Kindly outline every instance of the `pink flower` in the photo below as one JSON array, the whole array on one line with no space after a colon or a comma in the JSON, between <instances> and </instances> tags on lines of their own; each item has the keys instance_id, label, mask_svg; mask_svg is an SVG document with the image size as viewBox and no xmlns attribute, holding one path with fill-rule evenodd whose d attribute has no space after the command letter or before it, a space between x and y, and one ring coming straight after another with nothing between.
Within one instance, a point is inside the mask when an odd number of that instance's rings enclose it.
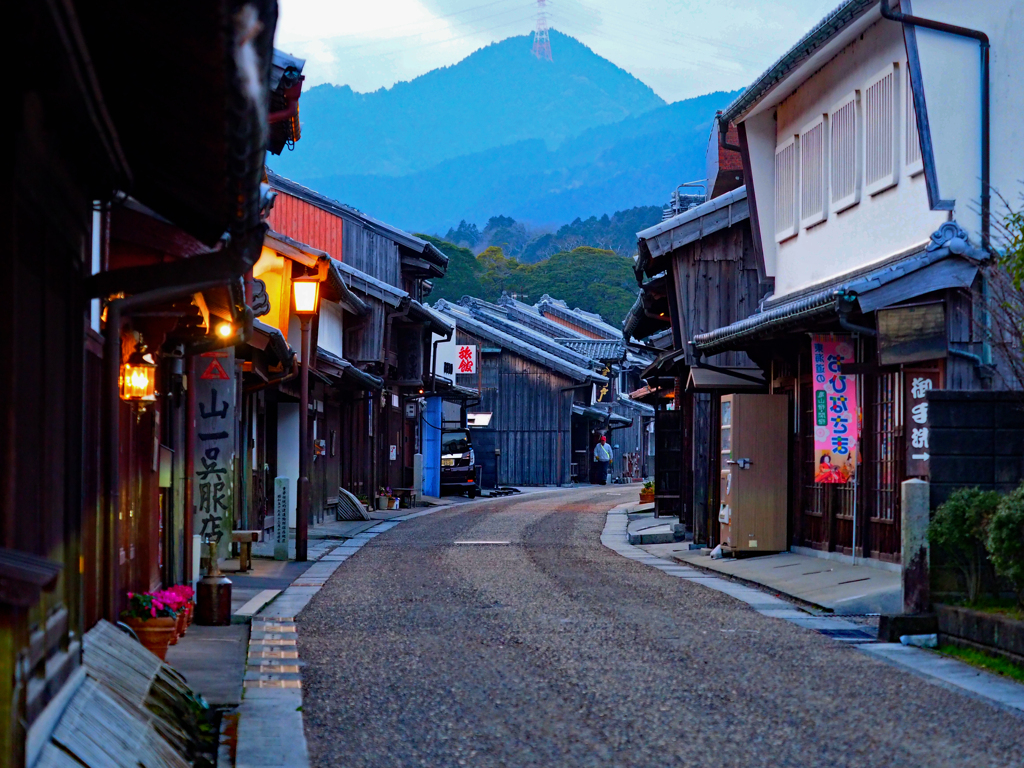
<instances>
[{"instance_id":1,"label":"pink flower","mask_svg":"<svg viewBox=\"0 0 1024 768\"><path fill-rule=\"evenodd\" d=\"M155 608L151 607L150 611L151 613L151 615L154 619L157 615L157 613Z\"/></svg>"},{"instance_id":2,"label":"pink flower","mask_svg":"<svg viewBox=\"0 0 1024 768\"><path fill-rule=\"evenodd\" d=\"M129 600L133 599L134 597L134 593L129 591L127 594Z\"/></svg>"}]
</instances>

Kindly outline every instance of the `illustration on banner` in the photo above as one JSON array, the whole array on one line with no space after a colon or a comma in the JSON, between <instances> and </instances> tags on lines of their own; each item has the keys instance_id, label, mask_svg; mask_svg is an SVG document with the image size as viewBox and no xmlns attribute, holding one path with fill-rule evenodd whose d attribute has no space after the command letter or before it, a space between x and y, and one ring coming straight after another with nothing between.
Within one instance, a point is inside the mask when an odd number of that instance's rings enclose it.
<instances>
[{"instance_id":1,"label":"illustration on banner","mask_svg":"<svg viewBox=\"0 0 1024 768\"><path fill-rule=\"evenodd\" d=\"M814 409L815 483L848 483L856 473L859 427L858 420L856 382L854 377L841 373L841 364L854 362L854 350L852 342L848 337L829 335L814 335L812 339Z\"/></svg>"}]
</instances>

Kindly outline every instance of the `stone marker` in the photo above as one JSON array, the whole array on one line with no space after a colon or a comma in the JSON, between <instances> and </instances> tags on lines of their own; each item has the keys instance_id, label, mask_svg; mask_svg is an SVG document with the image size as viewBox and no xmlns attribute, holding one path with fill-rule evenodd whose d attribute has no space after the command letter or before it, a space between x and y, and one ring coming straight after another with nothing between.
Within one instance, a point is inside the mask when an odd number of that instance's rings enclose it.
<instances>
[{"instance_id":1,"label":"stone marker","mask_svg":"<svg viewBox=\"0 0 1024 768\"><path fill-rule=\"evenodd\" d=\"M901 483L902 516L901 527L902 578L903 611L907 614L922 614L930 608L929 554L927 536L927 530L930 519L930 487L928 482L918 479L910 479Z\"/></svg>"},{"instance_id":2,"label":"stone marker","mask_svg":"<svg viewBox=\"0 0 1024 768\"><path fill-rule=\"evenodd\" d=\"M274 553L275 560L288 560L289 504L288 478L283 476L275 478L274 487L275 546Z\"/></svg>"}]
</instances>

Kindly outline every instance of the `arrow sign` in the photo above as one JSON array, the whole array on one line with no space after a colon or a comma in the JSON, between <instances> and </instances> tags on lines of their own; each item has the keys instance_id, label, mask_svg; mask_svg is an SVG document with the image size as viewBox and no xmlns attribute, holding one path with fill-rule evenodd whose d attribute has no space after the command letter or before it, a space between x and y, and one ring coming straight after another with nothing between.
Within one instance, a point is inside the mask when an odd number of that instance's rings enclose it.
<instances>
[{"instance_id":1,"label":"arrow sign","mask_svg":"<svg viewBox=\"0 0 1024 768\"><path fill-rule=\"evenodd\" d=\"M930 453L924 453L912 454L912 458L915 460L928 461L930 457Z\"/></svg>"}]
</instances>

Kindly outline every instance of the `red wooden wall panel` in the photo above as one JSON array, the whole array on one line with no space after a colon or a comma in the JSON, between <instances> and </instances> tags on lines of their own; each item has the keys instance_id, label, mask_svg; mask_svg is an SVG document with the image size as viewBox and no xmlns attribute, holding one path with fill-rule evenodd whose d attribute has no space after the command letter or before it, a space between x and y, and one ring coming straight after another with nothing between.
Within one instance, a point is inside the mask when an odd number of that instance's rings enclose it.
<instances>
[{"instance_id":1,"label":"red wooden wall panel","mask_svg":"<svg viewBox=\"0 0 1024 768\"><path fill-rule=\"evenodd\" d=\"M343 220L339 217L291 195L278 191L277 197L267 221L272 229L295 240L326 252L339 261L343 261Z\"/></svg>"}]
</instances>

